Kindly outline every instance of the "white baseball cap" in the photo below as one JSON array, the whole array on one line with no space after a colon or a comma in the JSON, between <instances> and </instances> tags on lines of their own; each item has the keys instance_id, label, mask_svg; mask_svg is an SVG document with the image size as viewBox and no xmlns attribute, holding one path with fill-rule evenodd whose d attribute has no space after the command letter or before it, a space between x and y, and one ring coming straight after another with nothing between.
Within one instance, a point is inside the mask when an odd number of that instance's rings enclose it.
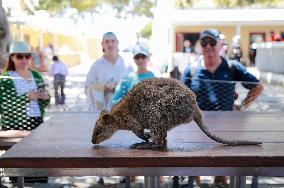
<instances>
[{"instance_id":1,"label":"white baseball cap","mask_svg":"<svg viewBox=\"0 0 284 188\"><path fill-rule=\"evenodd\" d=\"M133 57L137 55L138 54L142 54L146 56L149 56L149 48L148 47L144 45L139 44L137 45L133 48Z\"/></svg>"},{"instance_id":2,"label":"white baseball cap","mask_svg":"<svg viewBox=\"0 0 284 188\"><path fill-rule=\"evenodd\" d=\"M25 41L15 41L11 43L9 47L9 55L17 53L29 54L32 53L28 45Z\"/></svg>"}]
</instances>

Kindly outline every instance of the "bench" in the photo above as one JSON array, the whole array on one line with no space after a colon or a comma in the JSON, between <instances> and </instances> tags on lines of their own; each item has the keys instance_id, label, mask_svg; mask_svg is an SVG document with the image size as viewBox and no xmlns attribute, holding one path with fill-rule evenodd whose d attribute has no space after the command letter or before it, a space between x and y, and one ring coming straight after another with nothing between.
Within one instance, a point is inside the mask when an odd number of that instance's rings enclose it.
<instances>
[{"instance_id":1,"label":"bench","mask_svg":"<svg viewBox=\"0 0 284 188\"><path fill-rule=\"evenodd\" d=\"M0 131L0 151L6 151L12 147L14 145L20 141L31 132L27 131L13 130L8 130L6 131ZM17 177L17 182L19 187L23 187L24 183L24 181L23 177ZM1 181L0 184L1 186Z\"/></svg>"},{"instance_id":2,"label":"bench","mask_svg":"<svg viewBox=\"0 0 284 188\"><path fill-rule=\"evenodd\" d=\"M8 130L6 131L0 131L0 150L2 150L6 151L11 148L11 147L17 143L30 133L29 131L12 130Z\"/></svg>"}]
</instances>

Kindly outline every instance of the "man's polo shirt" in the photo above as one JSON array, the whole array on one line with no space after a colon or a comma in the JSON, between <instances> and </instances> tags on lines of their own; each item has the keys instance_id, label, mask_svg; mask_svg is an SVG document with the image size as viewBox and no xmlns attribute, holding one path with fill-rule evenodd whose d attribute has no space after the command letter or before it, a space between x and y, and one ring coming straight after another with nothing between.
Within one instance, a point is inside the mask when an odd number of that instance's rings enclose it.
<instances>
[{"instance_id":1,"label":"man's polo shirt","mask_svg":"<svg viewBox=\"0 0 284 188\"><path fill-rule=\"evenodd\" d=\"M209 72L203 67L197 69L195 73L192 77L190 88L196 94L197 100L199 106L202 110L215 111L232 111L234 103L235 85L236 81L240 81L245 88L250 89L256 86L259 81L251 74L249 73L243 65L238 62L231 62L234 64L230 66L235 66L234 79L233 78L232 72L226 60L222 57L222 61L214 73Z\"/></svg>"}]
</instances>

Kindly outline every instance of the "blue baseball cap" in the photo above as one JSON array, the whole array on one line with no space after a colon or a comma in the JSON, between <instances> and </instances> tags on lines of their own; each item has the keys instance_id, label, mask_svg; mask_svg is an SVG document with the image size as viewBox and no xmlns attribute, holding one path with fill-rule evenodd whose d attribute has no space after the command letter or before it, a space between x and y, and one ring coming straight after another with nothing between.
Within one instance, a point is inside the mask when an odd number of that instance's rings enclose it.
<instances>
[{"instance_id":1,"label":"blue baseball cap","mask_svg":"<svg viewBox=\"0 0 284 188\"><path fill-rule=\"evenodd\" d=\"M115 34L116 33L110 32L106 32L103 36L103 40L108 39L116 39L117 41L117 38Z\"/></svg>"},{"instance_id":2,"label":"blue baseball cap","mask_svg":"<svg viewBox=\"0 0 284 188\"><path fill-rule=\"evenodd\" d=\"M205 30L200 33L200 37L199 39L201 40L207 37L208 37L216 41L218 41L220 39L219 34L219 32L217 30L213 29L208 29L206 30Z\"/></svg>"},{"instance_id":3,"label":"blue baseball cap","mask_svg":"<svg viewBox=\"0 0 284 188\"><path fill-rule=\"evenodd\" d=\"M142 54L146 56L149 56L149 48L147 46L139 44L140 45L136 45L133 49L133 57L137 55L138 54Z\"/></svg>"}]
</instances>

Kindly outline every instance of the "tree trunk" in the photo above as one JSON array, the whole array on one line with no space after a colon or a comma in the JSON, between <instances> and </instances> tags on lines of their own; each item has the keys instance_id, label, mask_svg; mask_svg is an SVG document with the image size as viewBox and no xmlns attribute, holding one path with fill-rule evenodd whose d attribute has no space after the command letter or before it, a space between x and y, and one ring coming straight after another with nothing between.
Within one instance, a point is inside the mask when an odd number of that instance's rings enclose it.
<instances>
[{"instance_id":1,"label":"tree trunk","mask_svg":"<svg viewBox=\"0 0 284 188\"><path fill-rule=\"evenodd\" d=\"M0 0L0 73L1 73L5 65L5 62L7 62L7 57L2 57L8 52L8 48L10 41L11 43L10 31L9 24L7 19L6 14L2 6L2 0Z\"/></svg>"}]
</instances>

